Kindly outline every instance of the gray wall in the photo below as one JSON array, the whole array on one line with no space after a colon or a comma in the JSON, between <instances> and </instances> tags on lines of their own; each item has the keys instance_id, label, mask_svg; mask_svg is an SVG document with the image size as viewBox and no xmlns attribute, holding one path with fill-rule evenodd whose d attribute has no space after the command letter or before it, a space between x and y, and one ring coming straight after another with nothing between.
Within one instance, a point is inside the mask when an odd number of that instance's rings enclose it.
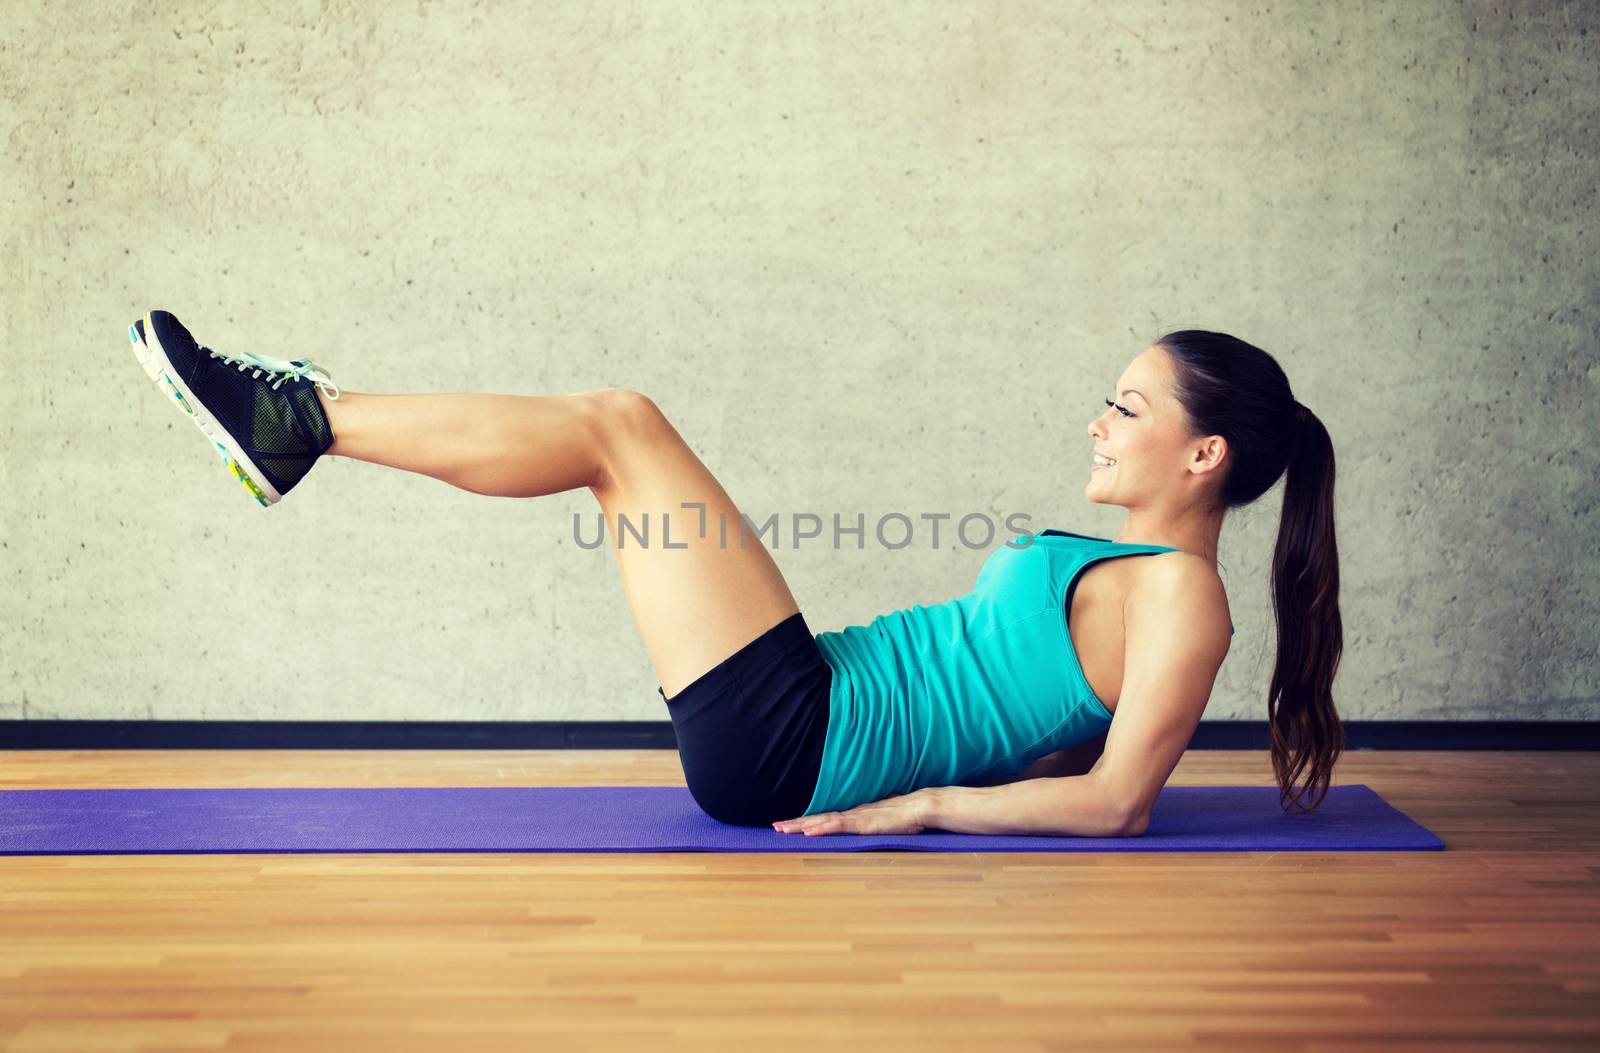
<instances>
[{"instance_id":1,"label":"gray wall","mask_svg":"<svg viewBox=\"0 0 1600 1053\"><path fill-rule=\"evenodd\" d=\"M618 384L652 394L748 514L1027 513L1033 524L1110 537L1123 513L1086 501L1090 420L1129 358L1173 326L1228 330L1273 352L1336 440L1346 652L1335 695L1346 718L1593 718L1600 714L1597 285L1600 14L1588 3L991 4L635 3L260 5L9 4L0 58L3 343L0 347L0 718L666 719L610 553L574 545L572 515L597 508L584 490L532 501L485 498L388 468L328 458L278 507L259 509L136 367L125 327L147 308L170 308L213 348L315 358L352 391L554 393ZM987 551L919 538L892 551L782 539L777 557L814 631L966 593ZM1273 640L1266 578L1282 488L1229 521L1220 553L1239 632L1207 717L1263 719Z\"/></svg>"}]
</instances>

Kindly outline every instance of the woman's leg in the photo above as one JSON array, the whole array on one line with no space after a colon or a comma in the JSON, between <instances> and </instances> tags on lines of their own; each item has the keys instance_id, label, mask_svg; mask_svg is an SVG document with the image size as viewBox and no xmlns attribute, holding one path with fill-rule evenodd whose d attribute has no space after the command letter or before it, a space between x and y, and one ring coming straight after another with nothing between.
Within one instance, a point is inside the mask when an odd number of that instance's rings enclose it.
<instances>
[{"instance_id":1,"label":"woman's leg","mask_svg":"<svg viewBox=\"0 0 1600 1053\"><path fill-rule=\"evenodd\" d=\"M371 462L431 476L474 493L494 496L535 497L596 484L600 476L598 391L544 397L486 394L388 395L343 391L338 400L321 399L335 439L327 454Z\"/></svg>"},{"instance_id":2,"label":"woman's leg","mask_svg":"<svg viewBox=\"0 0 1600 1053\"><path fill-rule=\"evenodd\" d=\"M798 611L797 603L760 537L741 531L743 521L731 498L650 398L621 388L551 396L475 395L374 395L343 391L339 400L322 400L336 440L328 453L428 475L474 493L528 498L587 486L599 501L619 564L623 587L663 692L670 697L744 645ZM670 514L670 548L663 543L663 514ZM700 536L701 510L683 504L704 504L705 535ZM632 531L619 528L619 516L627 519ZM648 521L648 544L638 541Z\"/></svg>"}]
</instances>

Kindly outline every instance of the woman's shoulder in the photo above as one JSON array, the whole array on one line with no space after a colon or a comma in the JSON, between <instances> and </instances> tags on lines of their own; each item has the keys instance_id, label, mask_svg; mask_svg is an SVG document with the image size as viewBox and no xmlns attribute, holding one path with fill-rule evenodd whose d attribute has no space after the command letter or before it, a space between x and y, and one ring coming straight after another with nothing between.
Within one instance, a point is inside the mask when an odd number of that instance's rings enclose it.
<instances>
[{"instance_id":1,"label":"woman's shoulder","mask_svg":"<svg viewBox=\"0 0 1600 1053\"><path fill-rule=\"evenodd\" d=\"M1148 558L1119 561L1130 565L1128 600L1147 599L1156 604L1169 605L1173 599L1181 597L1187 606L1198 604L1221 624L1226 624L1232 632L1231 611L1224 582L1210 561L1198 555L1179 550L1151 554Z\"/></svg>"}]
</instances>

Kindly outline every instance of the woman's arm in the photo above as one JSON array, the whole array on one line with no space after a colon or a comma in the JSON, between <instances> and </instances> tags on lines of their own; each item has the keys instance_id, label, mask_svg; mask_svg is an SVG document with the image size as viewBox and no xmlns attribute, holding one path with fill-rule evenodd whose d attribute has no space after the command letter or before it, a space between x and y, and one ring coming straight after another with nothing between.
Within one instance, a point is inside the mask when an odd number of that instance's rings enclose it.
<instances>
[{"instance_id":1,"label":"woman's arm","mask_svg":"<svg viewBox=\"0 0 1600 1053\"><path fill-rule=\"evenodd\" d=\"M1101 773L1073 777L1031 779L1013 785L982 788L951 786L932 789L921 803L919 823L922 827L958 833L982 834L1109 837L1138 836L1148 828L1119 805Z\"/></svg>"}]
</instances>

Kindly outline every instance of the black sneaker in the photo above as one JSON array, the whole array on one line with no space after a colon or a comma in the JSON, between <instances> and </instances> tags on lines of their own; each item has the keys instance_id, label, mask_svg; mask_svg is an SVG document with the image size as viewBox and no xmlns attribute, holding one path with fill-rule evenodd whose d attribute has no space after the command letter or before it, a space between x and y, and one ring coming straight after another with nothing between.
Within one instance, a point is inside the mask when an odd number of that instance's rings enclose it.
<instances>
[{"instance_id":1,"label":"black sneaker","mask_svg":"<svg viewBox=\"0 0 1600 1053\"><path fill-rule=\"evenodd\" d=\"M264 508L276 503L298 483L335 439L313 385L334 401L341 395L328 373L308 359L282 360L247 352L236 359L199 345L175 316L164 310L153 310L129 326L134 351L148 376L183 410L212 443L233 475Z\"/></svg>"}]
</instances>

